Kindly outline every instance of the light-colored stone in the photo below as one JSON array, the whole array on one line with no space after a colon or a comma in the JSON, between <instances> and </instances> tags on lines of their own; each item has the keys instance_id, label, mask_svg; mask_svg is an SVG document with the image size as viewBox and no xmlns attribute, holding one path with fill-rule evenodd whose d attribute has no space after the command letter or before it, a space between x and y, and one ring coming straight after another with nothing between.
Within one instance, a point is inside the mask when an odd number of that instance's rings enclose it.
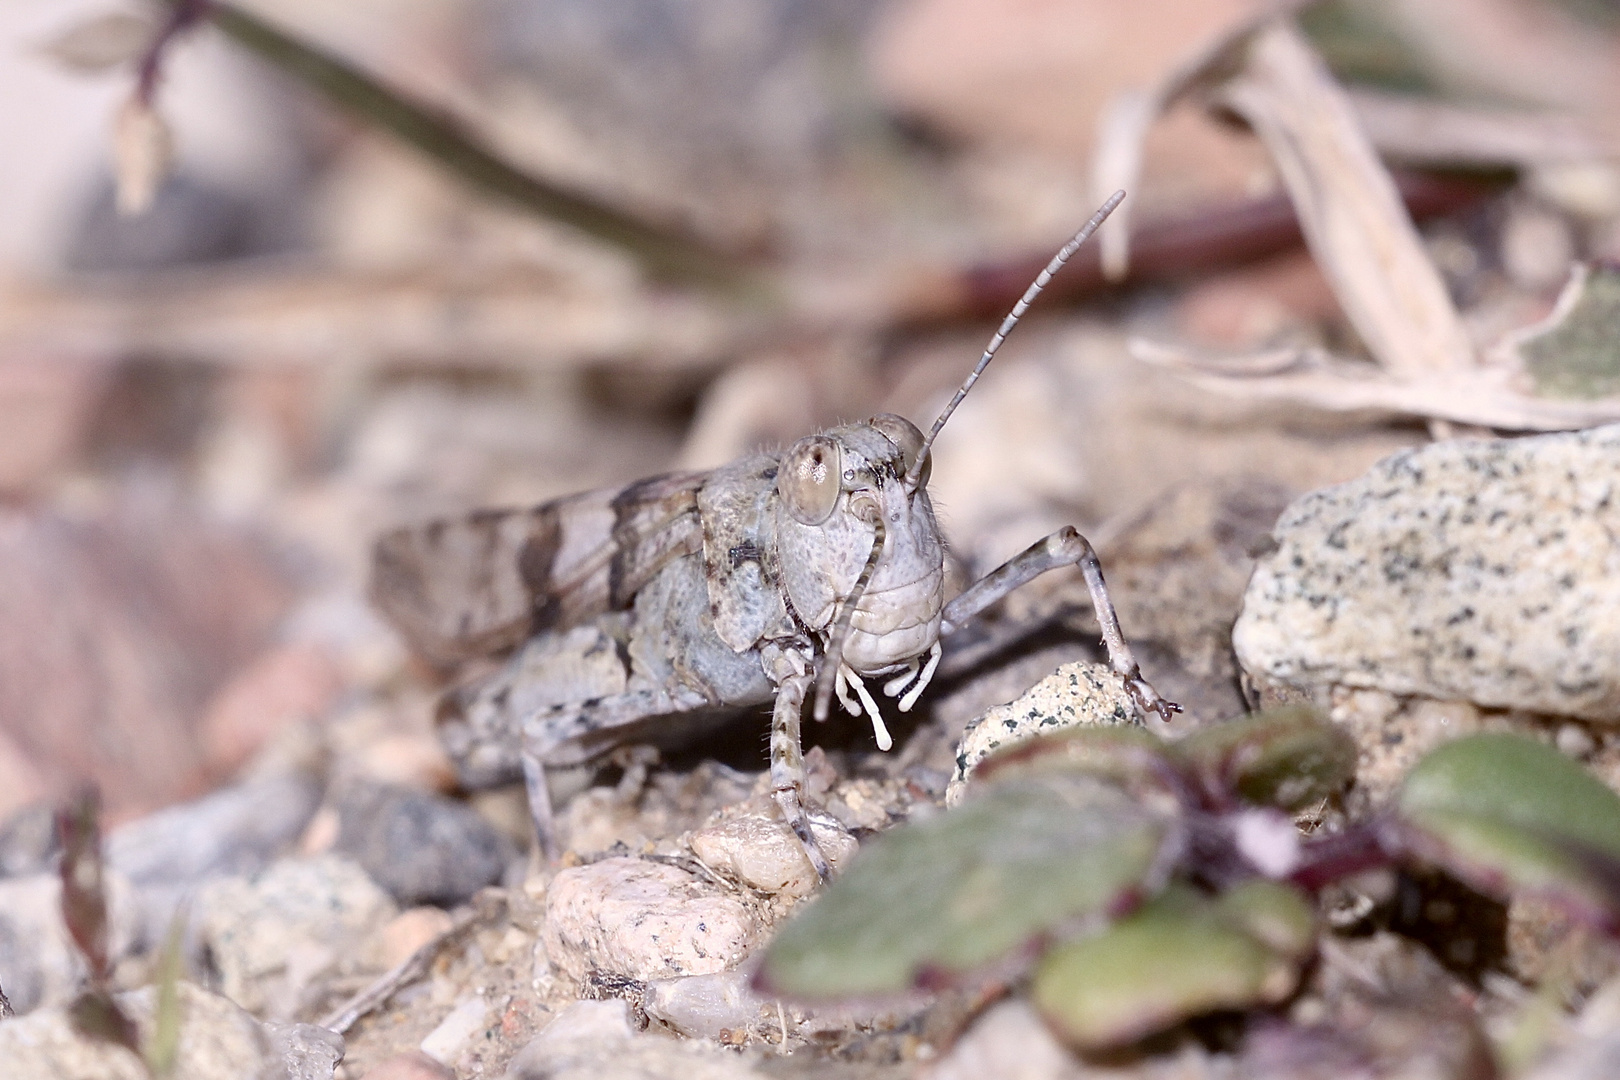
<instances>
[{"instance_id":1,"label":"light-colored stone","mask_svg":"<svg viewBox=\"0 0 1620 1080\"><path fill-rule=\"evenodd\" d=\"M733 816L693 833L689 843L695 855L708 866L734 875L740 882L766 893L805 896L815 889L819 881L801 843L779 816L757 811ZM834 870L841 868L860 846L852 835L832 822L812 821L811 831Z\"/></svg>"},{"instance_id":2,"label":"light-colored stone","mask_svg":"<svg viewBox=\"0 0 1620 1080\"><path fill-rule=\"evenodd\" d=\"M273 1063L280 1063L284 1080L332 1080L336 1066L345 1056L345 1040L341 1035L317 1024L267 1022L261 1025L269 1044L269 1052Z\"/></svg>"},{"instance_id":3,"label":"light-colored stone","mask_svg":"<svg viewBox=\"0 0 1620 1080\"><path fill-rule=\"evenodd\" d=\"M393 918L397 910L392 900L355 863L335 855L315 858L281 860L254 877L231 877L212 882L199 893L196 908L197 930L219 973L221 990L230 998L258 1015L281 1019L294 1015L311 983L331 973L352 973L376 966L354 946L371 931Z\"/></svg>"},{"instance_id":4,"label":"light-colored stone","mask_svg":"<svg viewBox=\"0 0 1620 1080\"><path fill-rule=\"evenodd\" d=\"M431 733L411 731L388 734L367 743L361 748L355 763L358 772L369 779L381 783L398 785L447 794L455 789L457 782L454 765L441 744Z\"/></svg>"},{"instance_id":5,"label":"light-colored stone","mask_svg":"<svg viewBox=\"0 0 1620 1080\"><path fill-rule=\"evenodd\" d=\"M1259 563L1232 638L1241 665L1256 679L1301 687L1352 686L1609 722L1620 721L1620 483L1620 424L1581 432L1512 440L1446 442L1394 455L1357 480L1309 494L1288 507L1274 530L1278 548Z\"/></svg>"},{"instance_id":6,"label":"light-colored stone","mask_svg":"<svg viewBox=\"0 0 1620 1080\"><path fill-rule=\"evenodd\" d=\"M177 1057L172 1080L329 1080L344 1050L341 1037L307 1025L262 1025L230 1001L182 981L178 988L181 1016ZM76 1032L65 1008L54 1008L0 1023L0 1074L11 1080L148 1080L149 1074L128 1049L85 1038ZM117 1001L134 1023L143 1042L152 1035L155 991L151 988L120 995Z\"/></svg>"},{"instance_id":7,"label":"light-colored stone","mask_svg":"<svg viewBox=\"0 0 1620 1080\"><path fill-rule=\"evenodd\" d=\"M1104 665L1081 662L1067 663L1010 703L992 708L966 726L957 750L955 768L945 796L948 806L959 803L974 769L985 758L999 749L1034 737L1079 726L1128 724L1134 721L1136 714L1122 678Z\"/></svg>"},{"instance_id":8,"label":"light-colored stone","mask_svg":"<svg viewBox=\"0 0 1620 1080\"><path fill-rule=\"evenodd\" d=\"M475 994L458 1003L422 1041L419 1048L426 1055L444 1064L453 1066L473 1038L488 1027L490 1007L482 996Z\"/></svg>"},{"instance_id":9,"label":"light-colored stone","mask_svg":"<svg viewBox=\"0 0 1620 1080\"><path fill-rule=\"evenodd\" d=\"M758 931L757 921L742 901L674 866L628 857L619 857L561 871L549 886L543 939L546 953L559 968L578 981L592 971L616 974L642 981L717 972L733 966L749 952Z\"/></svg>"},{"instance_id":10,"label":"light-colored stone","mask_svg":"<svg viewBox=\"0 0 1620 1080\"><path fill-rule=\"evenodd\" d=\"M1083 1074L1077 1062L1056 1040L1026 1000L1014 999L998 1004L979 1017L947 1054L921 1074L927 1080L982 1080L993 1077L1009 1080L1078 1080Z\"/></svg>"},{"instance_id":11,"label":"light-colored stone","mask_svg":"<svg viewBox=\"0 0 1620 1080\"><path fill-rule=\"evenodd\" d=\"M638 1035L630 1029L627 1003L618 999L605 1001L578 1001L564 1011L515 1057L506 1075L507 1080L747 1080L760 1080L765 1075L750 1067L743 1058L703 1043L685 1042L655 1035Z\"/></svg>"},{"instance_id":12,"label":"light-colored stone","mask_svg":"<svg viewBox=\"0 0 1620 1080\"><path fill-rule=\"evenodd\" d=\"M648 1016L689 1037L720 1039L723 1033L744 1031L759 1020L763 1009L769 1009L774 1019L775 1007L750 991L747 972L734 969L720 973L654 981L647 984L642 1005Z\"/></svg>"}]
</instances>

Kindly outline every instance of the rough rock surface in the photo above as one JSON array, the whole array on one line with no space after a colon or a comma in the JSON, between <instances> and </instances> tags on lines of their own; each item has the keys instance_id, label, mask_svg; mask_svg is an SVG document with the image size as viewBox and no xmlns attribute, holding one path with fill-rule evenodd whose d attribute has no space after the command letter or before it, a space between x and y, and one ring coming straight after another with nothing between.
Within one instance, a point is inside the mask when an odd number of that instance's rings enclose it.
<instances>
[{"instance_id":1,"label":"rough rock surface","mask_svg":"<svg viewBox=\"0 0 1620 1080\"><path fill-rule=\"evenodd\" d=\"M185 982L179 984L181 1015L179 1045L173 1080L330 1080L343 1050L343 1040L332 1033L306 1025L262 1025L230 1001ZM83 1080L146 1080L149 1074L129 1050L83 1037L75 1031L65 1009L50 1009L0 1023L0 1058L6 1076L21 1078L79 1078ZM144 1039L151 1034L155 990L148 988L118 997Z\"/></svg>"},{"instance_id":2,"label":"rough rock surface","mask_svg":"<svg viewBox=\"0 0 1620 1080\"><path fill-rule=\"evenodd\" d=\"M437 903L447 906L466 901L479 889L498 880L515 854L509 841L471 808L446 797L389 785L357 783L338 801L339 830L335 850L354 859L401 904Z\"/></svg>"},{"instance_id":3,"label":"rough rock surface","mask_svg":"<svg viewBox=\"0 0 1620 1080\"><path fill-rule=\"evenodd\" d=\"M549 958L576 981L595 971L643 981L718 972L737 964L748 952L759 929L755 917L741 900L674 866L630 857L618 857L562 871L549 885L543 941Z\"/></svg>"},{"instance_id":4,"label":"rough rock surface","mask_svg":"<svg viewBox=\"0 0 1620 1080\"><path fill-rule=\"evenodd\" d=\"M945 795L948 806L961 801L967 780L979 762L998 749L1042 734L1083 725L1112 725L1133 723L1137 717L1121 677L1104 665L1077 662L1064 665L1011 703L992 708L968 725L960 741L954 771Z\"/></svg>"},{"instance_id":5,"label":"rough rock surface","mask_svg":"<svg viewBox=\"0 0 1620 1080\"><path fill-rule=\"evenodd\" d=\"M303 995L315 980L334 971L352 970L365 963L356 943L373 929L385 925L397 912L392 900L355 863L341 857L325 856L313 859L279 861L254 878L232 877L211 882L199 895L196 908L198 932L219 974L221 992L256 1014L276 1018L290 1017L304 1004Z\"/></svg>"},{"instance_id":6,"label":"rough rock surface","mask_svg":"<svg viewBox=\"0 0 1620 1080\"><path fill-rule=\"evenodd\" d=\"M757 812L734 815L694 833L689 843L695 855L711 868L732 874L744 884L765 893L804 897L816 888L818 881L800 842L779 816ZM835 824L813 821L810 829L833 868L843 867L859 847L854 837Z\"/></svg>"},{"instance_id":7,"label":"rough rock surface","mask_svg":"<svg viewBox=\"0 0 1620 1080\"><path fill-rule=\"evenodd\" d=\"M1620 424L1583 432L1510 440L1444 442L1394 455L1357 480L1309 494L1288 507L1274 531L1277 547L1255 570L1232 638L1240 662L1255 680L1308 688L1344 685L1611 722L1620 721L1620 475Z\"/></svg>"}]
</instances>

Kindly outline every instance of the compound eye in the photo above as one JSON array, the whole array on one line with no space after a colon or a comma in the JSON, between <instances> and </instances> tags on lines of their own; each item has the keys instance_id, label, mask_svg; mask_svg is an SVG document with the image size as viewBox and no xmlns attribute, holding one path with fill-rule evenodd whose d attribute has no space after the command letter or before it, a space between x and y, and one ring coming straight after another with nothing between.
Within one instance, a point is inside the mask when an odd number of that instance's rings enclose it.
<instances>
[{"instance_id":1,"label":"compound eye","mask_svg":"<svg viewBox=\"0 0 1620 1080\"><path fill-rule=\"evenodd\" d=\"M828 519L833 512L841 486L841 451L837 442L825 436L816 435L802 439L788 451L778 472L777 490L789 514L803 525L819 525Z\"/></svg>"},{"instance_id":2,"label":"compound eye","mask_svg":"<svg viewBox=\"0 0 1620 1080\"><path fill-rule=\"evenodd\" d=\"M872 417L867 423L886 437L902 451L905 472L909 472L924 441L924 434L907 419L898 415L885 413ZM931 470L931 454L920 472L919 487L926 487Z\"/></svg>"}]
</instances>

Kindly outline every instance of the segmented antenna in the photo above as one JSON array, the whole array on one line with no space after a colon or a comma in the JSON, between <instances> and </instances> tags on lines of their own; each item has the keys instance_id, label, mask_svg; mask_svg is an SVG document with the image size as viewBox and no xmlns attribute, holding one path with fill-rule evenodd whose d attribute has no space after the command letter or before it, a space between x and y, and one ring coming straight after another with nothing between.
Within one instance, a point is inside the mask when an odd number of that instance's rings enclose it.
<instances>
[{"instance_id":1,"label":"segmented antenna","mask_svg":"<svg viewBox=\"0 0 1620 1080\"><path fill-rule=\"evenodd\" d=\"M1127 195L1121 190L1114 193L1092 217L1054 257L1036 278L996 331L976 366L934 423L904 480L907 491L915 490L919 482L923 465L934 441L949 418L987 367L1012 329L1052 278L1106 219Z\"/></svg>"}]
</instances>

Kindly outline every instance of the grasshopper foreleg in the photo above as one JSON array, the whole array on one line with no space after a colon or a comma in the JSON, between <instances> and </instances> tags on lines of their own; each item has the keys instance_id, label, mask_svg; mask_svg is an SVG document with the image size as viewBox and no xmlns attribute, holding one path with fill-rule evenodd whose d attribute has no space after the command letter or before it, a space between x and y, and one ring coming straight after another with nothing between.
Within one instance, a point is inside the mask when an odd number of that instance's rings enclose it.
<instances>
[{"instance_id":1,"label":"grasshopper foreleg","mask_svg":"<svg viewBox=\"0 0 1620 1080\"><path fill-rule=\"evenodd\" d=\"M1090 543L1075 528L1067 526L1037 542L965 590L943 609L941 634L949 634L1005 596L1046 571L1068 566L1078 566L1086 581L1112 669L1124 679L1129 692L1142 714L1155 713L1166 722L1181 707L1161 697L1142 676L1136 659L1122 633L1104 581L1100 563Z\"/></svg>"},{"instance_id":2,"label":"grasshopper foreleg","mask_svg":"<svg viewBox=\"0 0 1620 1080\"><path fill-rule=\"evenodd\" d=\"M780 808L784 819L799 840L811 865L823 883L831 879L830 867L811 831L803 799L805 770L800 741L801 716L807 694L814 681L814 669L804 653L793 648L779 649L768 646L767 670L777 687L770 737L770 769L773 797Z\"/></svg>"}]
</instances>

